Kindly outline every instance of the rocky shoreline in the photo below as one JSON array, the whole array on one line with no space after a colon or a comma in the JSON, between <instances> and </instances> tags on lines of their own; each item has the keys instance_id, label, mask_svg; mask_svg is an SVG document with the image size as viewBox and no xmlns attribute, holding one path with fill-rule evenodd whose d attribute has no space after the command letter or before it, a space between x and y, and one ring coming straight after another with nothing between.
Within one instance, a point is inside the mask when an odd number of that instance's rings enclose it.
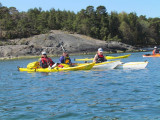
<instances>
[{"instance_id":1,"label":"rocky shoreline","mask_svg":"<svg viewBox=\"0 0 160 120\"><path fill-rule=\"evenodd\" d=\"M62 54L62 50L61 45L72 55L83 54L88 54L95 53L99 47L103 48L106 53L128 52L133 52L144 51L140 49L120 42L108 42L91 38L91 37L86 36L77 34L73 34L66 32L57 30L53 30L46 34L36 35L29 38L15 39L5 41L1 41L0 52L0 60L12 59L31 58L38 57L40 56L42 51L46 51L50 56L58 56Z\"/></svg>"}]
</instances>

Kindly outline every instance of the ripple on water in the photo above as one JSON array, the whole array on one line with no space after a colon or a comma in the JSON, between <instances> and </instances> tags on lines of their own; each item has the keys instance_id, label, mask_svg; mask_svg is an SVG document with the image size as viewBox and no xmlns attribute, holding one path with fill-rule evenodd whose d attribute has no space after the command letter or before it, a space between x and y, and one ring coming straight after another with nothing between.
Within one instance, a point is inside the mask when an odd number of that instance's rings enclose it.
<instances>
[{"instance_id":1,"label":"ripple on water","mask_svg":"<svg viewBox=\"0 0 160 120\"><path fill-rule=\"evenodd\" d=\"M118 70L120 69L101 71L72 71L68 72L46 73L35 73L19 72L16 67L20 64L26 66L30 62L35 60L26 60L12 61L0 62L0 66L3 65L2 69L0 72L0 119L8 120L35 119L65 119L63 120L77 119L82 120L80 119L88 120L92 119L103 120L111 120L115 119L120 120L147 120L160 119L160 99L159 94L160 82L159 77L160 79L159 71L160 67L158 66L160 61L157 59L146 59L150 62L146 69L140 70ZM123 59L122 61L143 61L142 54L146 53L132 53L131 57L127 59Z\"/></svg>"}]
</instances>

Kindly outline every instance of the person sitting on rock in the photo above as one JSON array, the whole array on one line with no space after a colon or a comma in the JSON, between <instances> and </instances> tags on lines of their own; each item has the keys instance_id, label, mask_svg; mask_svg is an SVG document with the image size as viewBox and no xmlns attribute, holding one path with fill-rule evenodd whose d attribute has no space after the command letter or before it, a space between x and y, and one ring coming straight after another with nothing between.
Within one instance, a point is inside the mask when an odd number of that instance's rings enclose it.
<instances>
[{"instance_id":1,"label":"person sitting on rock","mask_svg":"<svg viewBox=\"0 0 160 120\"><path fill-rule=\"evenodd\" d=\"M59 59L60 63L70 64L71 66L72 63L68 53L65 51L65 53L64 51L62 55Z\"/></svg>"},{"instance_id":2,"label":"person sitting on rock","mask_svg":"<svg viewBox=\"0 0 160 120\"><path fill-rule=\"evenodd\" d=\"M99 48L96 55L95 56L93 60L93 62L97 63L101 63L102 62L107 61L107 60L103 54L103 49L101 48Z\"/></svg>"},{"instance_id":3,"label":"person sitting on rock","mask_svg":"<svg viewBox=\"0 0 160 120\"><path fill-rule=\"evenodd\" d=\"M159 54L159 51L157 47L155 46L153 51L152 52L153 55L158 54Z\"/></svg>"},{"instance_id":4,"label":"person sitting on rock","mask_svg":"<svg viewBox=\"0 0 160 120\"><path fill-rule=\"evenodd\" d=\"M42 68L46 68L51 67L55 64L52 60L51 58L48 58L46 52L42 52L42 55L40 61L40 65Z\"/></svg>"}]
</instances>

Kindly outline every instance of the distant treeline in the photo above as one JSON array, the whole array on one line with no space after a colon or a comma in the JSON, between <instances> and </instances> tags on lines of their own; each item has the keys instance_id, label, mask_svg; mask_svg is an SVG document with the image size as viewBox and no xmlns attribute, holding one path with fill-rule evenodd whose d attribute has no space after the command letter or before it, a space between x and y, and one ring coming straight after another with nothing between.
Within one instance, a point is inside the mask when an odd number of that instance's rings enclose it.
<instances>
[{"instance_id":1,"label":"distant treeline","mask_svg":"<svg viewBox=\"0 0 160 120\"><path fill-rule=\"evenodd\" d=\"M29 9L27 12L20 12L14 7L8 8L0 4L0 40L29 37L35 35L46 33L50 30L63 30L75 33L83 34L95 38L107 41L120 41L132 45L153 45L160 44L160 18L147 18L144 16L137 16L136 13L130 13L128 14L124 12L120 13L114 12L108 13L106 8L104 6L100 6L95 9L93 6L89 6L85 9L83 9L77 13L72 12L63 10L64 11L52 9L48 11L44 11L40 8Z\"/></svg>"}]
</instances>

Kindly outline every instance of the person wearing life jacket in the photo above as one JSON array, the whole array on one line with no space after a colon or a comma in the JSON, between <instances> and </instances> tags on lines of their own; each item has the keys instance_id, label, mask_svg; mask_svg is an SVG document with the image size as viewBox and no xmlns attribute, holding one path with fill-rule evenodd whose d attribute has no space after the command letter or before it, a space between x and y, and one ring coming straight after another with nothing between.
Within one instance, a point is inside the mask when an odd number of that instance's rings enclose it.
<instances>
[{"instance_id":1,"label":"person wearing life jacket","mask_svg":"<svg viewBox=\"0 0 160 120\"><path fill-rule=\"evenodd\" d=\"M159 54L159 51L157 47L155 46L153 51L152 52L153 55L158 54Z\"/></svg>"},{"instance_id":2,"label":"person wearing life jacket","mask_svg":"<svg viewBox=\"0 0 160 120\"><path fill-rule=\"evenodd\" d=\"M69 64L71 65L72 63L68 53L65 51L65 53L64 51L62 55L59 59L60 63Z\"/></svg>"},{"instance_id":3,"label":"person wearing life jacket","mask_svg":"<svg viewBox=\"0 0 160 120\"><path fill-rule=\"evenodd\" d=\"M104 62L107 61L107 60L103 54L103 49L101 48L99 48L96 55L95 56L93 60L93 62L98 63Z\"/></svg>"},{"instance_id":4,"label":"person wearing life jacket","mask_svg":"<svg viewBox=\"0 0 160 120\"><path fill-rule=\"evenodd\" d=\"M42 55L40 61L40 66L43 68L48 68L50 66L51 67L55 64L52 60L51 58L48 58L46 52L42 52Z\"/></svg>"}]
</instances>

